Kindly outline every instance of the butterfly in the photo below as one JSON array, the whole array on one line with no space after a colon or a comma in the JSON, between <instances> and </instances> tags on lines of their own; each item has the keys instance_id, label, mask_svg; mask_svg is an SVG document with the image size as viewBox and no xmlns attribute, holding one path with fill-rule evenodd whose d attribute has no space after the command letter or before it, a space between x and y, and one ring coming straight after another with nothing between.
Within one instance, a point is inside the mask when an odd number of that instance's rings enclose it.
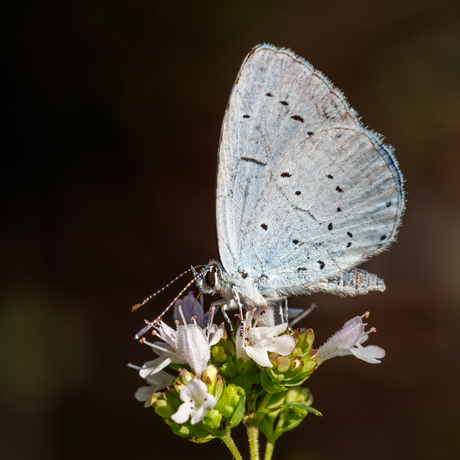
<instances>
[{"instance_id":1,"label":"butterfly","mask_svg":"<svg viewBox=\"0 0 460 460\"><path fill-rule=\"evenodd\" d=\"M405 208L403 178L391 147L384 144L380 135L363 127L356 112L348 104L343 94L324 76L305 60L287 49L262 44L254 48L245 59L234 85L223 121L218 157L216 211L218 244L220 261L212 260L202 270L197 279L198 287L205 293L220 294L227 305L263 306L293 296L322 292L343 296L353 296L386 289L382 279L356 266L388 248L395 239Z\"/></svg>"},{"instance_id":2,"label":"butterfly","mask_svg":"<svg viewBox=\"0 0 460 460\"><path fill-rule=\"evenodd\" d=\"M392 148L384 143L380 135L363 127L356 112L348 104L343 94L323 75L305 60L287 49L263 44L255 47L245 59L233 87L223 122L218 157L216 205L217 236L220 260L212 260L198 272L192 267L195 277L160 315L159 320L193 281L204 294L220 294L224 315L226 309L245 306L254 307L279 304L290 296L328 293L340 296L355 296L386 289L382 279L356 266L387 249L395 239L405 208L403 178ZM137 334L137 339L150 328L152 323ZM148 301L152 295L133 309Z\"/></svg>"}]
</instances>

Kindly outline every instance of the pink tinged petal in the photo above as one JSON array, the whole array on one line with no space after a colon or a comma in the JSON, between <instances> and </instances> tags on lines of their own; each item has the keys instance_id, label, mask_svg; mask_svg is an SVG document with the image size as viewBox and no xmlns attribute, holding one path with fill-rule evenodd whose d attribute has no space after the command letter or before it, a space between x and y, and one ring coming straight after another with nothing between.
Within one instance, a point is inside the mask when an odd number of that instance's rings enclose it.
<instances>
[{"instance_id":1,"label":"pink tinged petal","mask_svg":"<svg viewBox=\"0 0 460 460\"><path fill-rule=\"evenodd\" d=\"M171 363L173 361L169 358L161 356L153 360L145 363L142 367L139 373L142 378L146 378L152 374L154 374L160 371Z\"/></svg>"},{"instance_id":2,"label":"pink tinged petal","mask_svg":"<svg viewBox=\"0 0 460 460\"><path fill-rule=\"evenodd\" d=\"M225 328L225 326L223 322L222 322L220 326L218 327L214 324L213 323L208 332L209 346L212 346L219 342L223 335Z\"/></svg>"},{"instance_id":3,"label":"pink tinged petal","mask_svg":"<svg viewBox=\"0 0 460 460\"><path fill-rule=\"evenodd\" d=\"M267 349L258 347L246 346L245 349L246 354L258 364L263 367L273 367L273 366L268 357Z\"/></svg>"},{"instance_id":4,"label":"pink tinged petal","mask_svg":"<svg viewBox=\"0 0 460 460\"><path fill-rule=\"evenodd\" d=\"M380 347L374 345L370 345L366 347L353 348L349 351L358 358L369 363L375 364L380 363L380 359L382 359L385 355L385 350Z\"/></svg>"},{"instance_id":5,"label":"pink tinged petal","mask_svg":"<svg viewBox=\"0 0 460 460\"><path fill-rule=\"evenodd\" d=\"M150 385L146 386L139 387L135 394L135 398L139 401L143 402L147 402L148 401L151 394L155 393L155 391L154 386ZM147 406L149 405L151 404L147 404Z\"/></svg>"},{"instance_id":6,"label":"pink tinged petal","mask_svg":"<svg viewBox=\"0 0 460 460\"><path fill-rule=\"evenodd\" d=\"M192 323L191 319L193 316L197 316L196 320L198 325L202 327L206 326L206 321L205 316L203 310L203 305L198 301L196 299L193 294L193 290L181 299L177 300L174 305L174 311L173 316L174 320L182 321L182 316L179 311L179 305L181 308L184 316L188 325Z\"/></svg>"},{"instance_id":7,"label":"pink tinged petal","mask_svg":"<svg viewBox=\"0 0 460 460\"><path fill-rule=\"evenodd\" d=\"M265 307L256 307L254 314L254 318L257 320L257 324L262 327L275 327L275 314L273 305L268 305Z\"/></svg>"},{"instance_id":8,"label":"pink tinged petal","mask_svg":"<svg viewBox=\"0 0 460 460\"><path fill-rule=\"evenodd\" d=\"M158 330L157 335L172 348L175 349L175 337L176 331L172 328L162 321L160 321L158 326Z\"/></svg>"},{"instance_id":9,"label":"pink tinged petal","mask_svg":"<svg viewBox=\"0 0 460 460\"><path fill-rule=\"evenodd\" d=\"M154 391L158 391L163 389L169 386L173 385L174 382L176 378L172 375L166 372L157 372L159 373L149 375L146 379L146 381L152 385L154 385L158 388Z\"/></svg>"},{"instance_id":10,"label":"pink tinged petal","mask_svg":"<svg viewBox=\"0 0 460 460\"><path fill-rule=\"evenodd\" d=\"M215 397L207 392L207 387L200 379L192 379L186 383L186 385L181 388L180 395L180 399L185 402L180 406L178 410L171 418L177 423L185 423L191 415L191 424L193 425L202 421L207 412L213 409L217 401Z\"/></svg>"},{"instance_id":11,"label":"pink tinged petal","mask_svg":"<svg viewBox=\"0 0 460 460\"><path fill-rule=\"evenodd\" d=\"M194 324L190 324L186 326L178 326L176 334L176 347L179 353L198 375L201 375L206 368L210 357L210 349L206 335L200 327Z\"/></svg>"},{"instance_id":12,"label":"pink tinged petal","mask_svg":"<svg viewBox=\"0 0 460 460\"><path fill-rule=\"evenodd\" d=\"M355 345L364 331L364 325L360 316L357 316L346 322L342 328L338 332L334 334L330 340L335 342L336 346L340 349L348 349Z\"/></svg>"},{"instance_id":13,"label":"pink tinged petal","mask_svg":"<svg viewBox=\"0 0 460 460\"><path fill-rule=\"evenodd\" d=\"M283 336L277 337L271 340L271 343L266 346L267 351L279 353L281 355L286 356L292 353L295 347L295 341L293 337L289 335L285 335Z\"/></svg>"}]
</instances>

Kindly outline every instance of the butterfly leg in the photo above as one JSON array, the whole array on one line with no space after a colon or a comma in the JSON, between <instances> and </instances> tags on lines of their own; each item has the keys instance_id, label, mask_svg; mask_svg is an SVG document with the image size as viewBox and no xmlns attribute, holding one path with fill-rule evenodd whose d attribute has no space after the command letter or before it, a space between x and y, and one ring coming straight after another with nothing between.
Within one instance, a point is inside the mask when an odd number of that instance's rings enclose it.
<instances>
[{"instance_id":1,"label":"butterfly leg","mask_svg":"<svg viewBox=\"0 0 460 460\"><path fill-rule=\"evenodd\" d=\"M232 292L235 300L239 309L240 317L242 321L244 319L243 312L243 305L239 297L238 293L234 287L232 287Z\"/></svg>"},{"instance_id":2,"label":"butterfly leg","mask_svg":"<svg viewBox=\"0 0 460 460\"><path fill-rule=\"evenodd\" d=\"M229 325L232 333L234 333L234 329L229 317L228 318L227 312L228 308L226 304L224 304L221 309L223 315L225 319Z\"/></svg>"}]
</instances>

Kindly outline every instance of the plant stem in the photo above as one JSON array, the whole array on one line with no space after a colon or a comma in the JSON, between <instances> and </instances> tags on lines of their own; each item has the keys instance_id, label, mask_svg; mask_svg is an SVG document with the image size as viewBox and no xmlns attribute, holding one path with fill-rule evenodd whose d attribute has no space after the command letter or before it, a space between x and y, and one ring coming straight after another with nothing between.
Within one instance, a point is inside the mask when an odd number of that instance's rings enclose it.
<instances>
[{"instance_id":1,"label":"plant stem","mask_svg":"<svg viewBox=\"0 0 460 460\"><path fill-rule=\"evenodd\" d=\"M260 460L259 451L259 430L257 426L248 426L247 429L249 443L250 451L250 459L253 460Z\"/></svg>"},{"instance_id":2,"label":"plant stem","mask_svg":"<svg viewBox=\"0 0 460 460\"><path fill-rule=\"evenodd\" d=\"M230 432L228 432L228 433L220 438L225 444L232 454L233 456L236 460L243 460L243 459L235 443L230 434Z\"/></svg>"},{"instance_id":3,"label":"plant stem","mask_svg":"<svg viewBox=\"0 0 460 460\"><path fill-rule=\"evenodd\" d=\"M274 450L274 443L267 441L266 446L264 460L271 460Z\"/></svg>"}]
</instances>

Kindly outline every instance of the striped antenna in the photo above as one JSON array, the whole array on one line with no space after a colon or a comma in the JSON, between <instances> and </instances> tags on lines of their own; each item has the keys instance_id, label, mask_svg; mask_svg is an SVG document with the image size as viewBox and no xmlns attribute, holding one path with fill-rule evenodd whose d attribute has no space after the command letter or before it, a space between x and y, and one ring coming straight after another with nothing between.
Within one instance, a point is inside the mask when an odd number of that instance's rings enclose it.
<instances>
[{"instance_id":1,"label":"striped antenna","mask_svg":"<svg viewBox=\"0 0 460 460\"><path fill-rule=\"evenodd\" d=\"M204 271L193 278L179 293L173 300L155 320L151 322L146 321L147 325L143 328L135 335L135 339L138 340L150 330L157 322L161 320L164 315L174 304L187 289L198 279L204 276L208 271ZM204 267L204 265L201 266L193 267L186 272L184 274L193 269L200 267Z\"/></svg>"},{"instance_id":2,"label":"striped antenna","mask_svg":"<svg viewBox=\"0 0 460 460\"><path fill-rule=\"evenodd\" d=\"M162 288L142 301L141 303L138 303L132 307L132 312L136 311L138 309L144 305L150 300L157 295L173 284L173 283L186 274L191 271L196 267L192 267L190 268L179 275ZM206 266L204 265L200 265L195 268L198 268Z\"/></svg>"}]
</instances>

